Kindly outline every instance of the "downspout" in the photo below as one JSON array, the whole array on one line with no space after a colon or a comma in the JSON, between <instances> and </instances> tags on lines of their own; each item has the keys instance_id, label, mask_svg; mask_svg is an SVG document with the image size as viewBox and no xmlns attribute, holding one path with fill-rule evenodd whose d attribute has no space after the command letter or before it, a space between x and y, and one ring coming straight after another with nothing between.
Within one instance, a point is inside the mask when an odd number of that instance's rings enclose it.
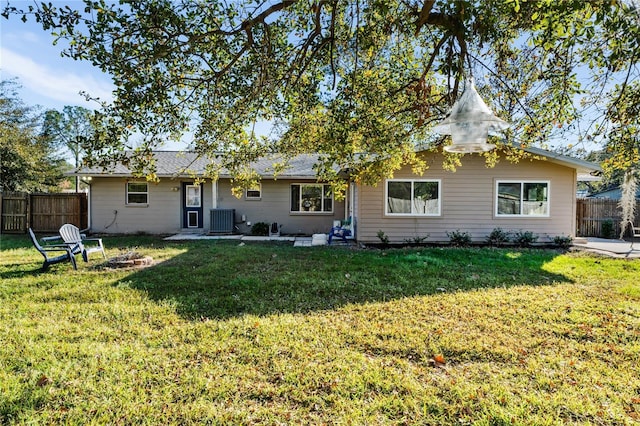
<instances>
[{"instance_id":1,"label":"downspout","mask_svg":"<svg viewBox=\"0 0 640 426\"><path fill-rule=\"evenodd\" d=\"M92 189L91 184L90 182L91 178L90 176L85 179L83 179L83 182L87 185L88 189L87 194L87 216L88 214L87 228L81 231L83 232L87 232L91 229L92 225L92 214L91 206L92 202L91 197Z\"/></svg>"},{"instance_id":2,"label":"downspout","mask_svg":"<svg viewBox=\"0 0 640 426\"><path fill-rule=\"evenodd\" d=\"M355 200L356 196L355 192L357 187L355 183L351 181L349 184L349 209L348 214L350 218L351 216L352 232L353 238L357 241L358 237L357 232L358 224L356 219Z\"/></svg>"},{"instance_id":3,"label":"downspout","mask_svg":"<svg viewBox=\"0 0 640 426\"><path fill-rule=\"evenodd\" d=\"M214 179L216 180L212 180L212 209L217 209L218 191L218 179Z\"/></svg>"}]
</instances>

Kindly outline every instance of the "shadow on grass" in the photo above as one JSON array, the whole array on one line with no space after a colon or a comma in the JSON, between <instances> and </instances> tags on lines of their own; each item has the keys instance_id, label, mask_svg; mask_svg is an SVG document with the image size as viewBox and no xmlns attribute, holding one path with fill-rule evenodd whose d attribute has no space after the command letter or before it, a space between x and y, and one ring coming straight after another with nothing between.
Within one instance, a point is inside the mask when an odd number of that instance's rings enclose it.
<instances>
[{"instance_id":1,"label":"shadow on grass","mask_svg":"<svg viewBox=\"0 0 640 426\"><path fill-rule=\"evenodd\" d=\"M282 245L254 244L240 245L236 242L201 242L187 243L187 251L160 264L134 272L114 285L145 290L151 299L158 301L171 300L177 307L179 314L189 319L208 318L226 318L248 314L261 315L276 313L292 313L331 309L353 303L377 302L413 296L448 292L523 285L546 285L558 282L570 282L567 277L545 271L542 266L560 253L551 250L477 249L431 248L386 250L353 250L327 247L297 248Z\"/></svg>"},{"instance_id":2,"label":"shadow on grass","mask_svg":"<svg viewBox=\"0 0 640 426\"><path fill-rule=\"evenodd\" d=\"M24 249L33 247L33 246L27 234L0 234L0 251L16 249Z\"/></svg>"}]
</instances>

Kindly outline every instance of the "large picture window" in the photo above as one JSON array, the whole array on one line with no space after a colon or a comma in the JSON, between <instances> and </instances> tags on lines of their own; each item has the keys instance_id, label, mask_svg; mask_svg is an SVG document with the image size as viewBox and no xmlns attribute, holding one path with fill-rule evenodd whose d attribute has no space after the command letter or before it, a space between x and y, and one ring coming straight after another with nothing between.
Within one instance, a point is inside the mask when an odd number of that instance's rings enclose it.
<instances>
[{"instance_id":1,"label":"large picture window","mask_svg":"<svg viewBox=\"0 0 640 426\"><path fill-rule=\"evenodd\" d=\"M324 184L291 184L291 212L302 213L328 213L333 212L333 193L330 185Z\"/></svg>"},{"instance_id":2,"label":"large picture window","mask_svg":"<svg viewBox=\"0 0 640 426\"><path fill-rule=\"evenodd\" d=\"M126 187L126 203L134 205L139 204L148 204L148 182L127 182Z\"/></svg>"},{"instance_id":3,"label":"large picture window","mask_svg":"<svg viewBox=\"0 0 640 426\"><path fill-rule=\"evenodd\" d=\"M496 216L539 216L544 217L549 216L549 182L505 181L499 181L497 184Z\"/></svg>"},{"instance_id":4,"label":"large picture window","mask_svg":"<svg viewBox=\"0 0 640 426\"><path fill-rule=\"evenodd\" d=\"M440 180L387 180L386 185L386 215L440 216L441 212L441 185Z\"/></svg>"}]
</instances>

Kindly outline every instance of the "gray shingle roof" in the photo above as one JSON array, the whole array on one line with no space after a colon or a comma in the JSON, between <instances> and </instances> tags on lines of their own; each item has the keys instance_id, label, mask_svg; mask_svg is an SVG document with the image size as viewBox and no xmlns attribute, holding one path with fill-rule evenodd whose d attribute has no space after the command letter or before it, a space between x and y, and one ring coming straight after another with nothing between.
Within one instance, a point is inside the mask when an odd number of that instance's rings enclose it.
<instances>
[{"instance_id":1,"label":"gray shingle roof","mask_svg":"<svg viewBox=\"0 0 640 426\"><path fill-rule=\"evenodd\" d=\"M169 177L182 176L189 177L193 174L202 176L207 165L216 161L215 159L199 158L197 154L192 152L168 151L154 151L157 169L156 173L158 177ZM288 161L288 168L277 175L281 178L315 178L316 174L312 167L317 163L319 156L315 154L301 154ZM101 176L132 176L131 169L119 163L106 170L99 168L81 168L76 175ZM273 164L283 161L281 155L275 154L264 158L252 163L252 167L264 178L273 178ZM222 179L230 177L228 170L222 170L219 175Z\"/></svg>"},{"instance_id":2,"label":"gray shingle roof","mask_svg":"<svg viewBox=\"0 0 640 426\"><path fill-rule=\"evenodd\" d=\"M192 152L170 151L154 151L156 161L158 177L174 177L179 176L190 177L194 174L198 176L203 176L206 166L217 160L206 158L198 158L197 154ZM587 180L589 173L602 171L599 165L587 161L566 156L538 148L529 147L524 150L535 155L543 156L549 161L575 168L580 176L585 176L582 180ZM307 178L312 179L317 177L313 167L318 161L319 154L301 154L289 160L287 169L277 175L281 178ZM98 168L81 168L76 175L95 176L132 176L131 170L121 164L115 164L111 169L105 170ZM273 164L282 161L282 156L278 154L273 154L257 161L251 165L263 178L273 178ZM231 177L227 170L222 170L219 175L222 179Z\"/></svg>"}]
</instances>

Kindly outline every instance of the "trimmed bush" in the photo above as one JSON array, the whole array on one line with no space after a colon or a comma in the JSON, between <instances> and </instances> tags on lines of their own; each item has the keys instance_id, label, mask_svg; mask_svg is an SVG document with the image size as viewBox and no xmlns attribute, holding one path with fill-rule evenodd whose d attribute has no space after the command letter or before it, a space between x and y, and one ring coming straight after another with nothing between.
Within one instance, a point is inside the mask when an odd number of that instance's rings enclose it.
<instances>
[{"instance_id":1,"label":"trimmed bush","mask_svg":"<svg viewBox=\"0 0 640 426\"><path fill-rule=\"evenodd\" d=\"M602 237L608 239L612 239L614 238L615 230L614 224L612 220L611 219L607 219L602 222L601 227L601 233Z\"/></svg>"},{"instance_id":2,"label":"trimmed bush","mask_svg":"<svg viewBox=\"0 0 640 426\"><path fill-rule=\"evenodd\" d=\"M524 231L520 230L514 234L513 242L517 244L518 246L523 247L529 247L538 240L539 237L530 231Z\"/></svg>"},{"instance_id":3,"label":"trimmed bush","mask_svg":"<svg viewBox=\"0 0 640 426\"><path fill-rule=\"evenodd\" d=\"M568 248L572 245L573 239L571 236L555 236L553 239L553 244L557 246L564 249Z\"/></svg>"},{"instance_id":4,"label":"trimmed bush","mask_svg":"<svg viewBox=\"0 0 640 426\"><path fill-rule=\"evenodd\" d=\"M499 227L493 229L491 233L486 237L486 242L491 245L497 247L509 242L510 240L510 232L505 231Z\"/></svg>"},{"instance_id":5,"label":"trimmed bush","mask_svg":"<svg viewBox=\"0 0 640 426\"><path fill-rule=\"evenodd\" d=\"M264 222L257 222L252 226L251 231L251 235L258 236L267 236L269 235L269 231L270 225Z\"/></svg>"},{"instance_id":6,"label":"trimmed bush","mask_svg":"<svg viewBox=\"0 0 640 426\"><path fill-rule=\"evenodd\" d=\"M471 236L468 232L457 230L451 232L447 231L447 235L450 241L451 245L458 247L469 246L471 243Z\"/></svg>"}]
</instances>

